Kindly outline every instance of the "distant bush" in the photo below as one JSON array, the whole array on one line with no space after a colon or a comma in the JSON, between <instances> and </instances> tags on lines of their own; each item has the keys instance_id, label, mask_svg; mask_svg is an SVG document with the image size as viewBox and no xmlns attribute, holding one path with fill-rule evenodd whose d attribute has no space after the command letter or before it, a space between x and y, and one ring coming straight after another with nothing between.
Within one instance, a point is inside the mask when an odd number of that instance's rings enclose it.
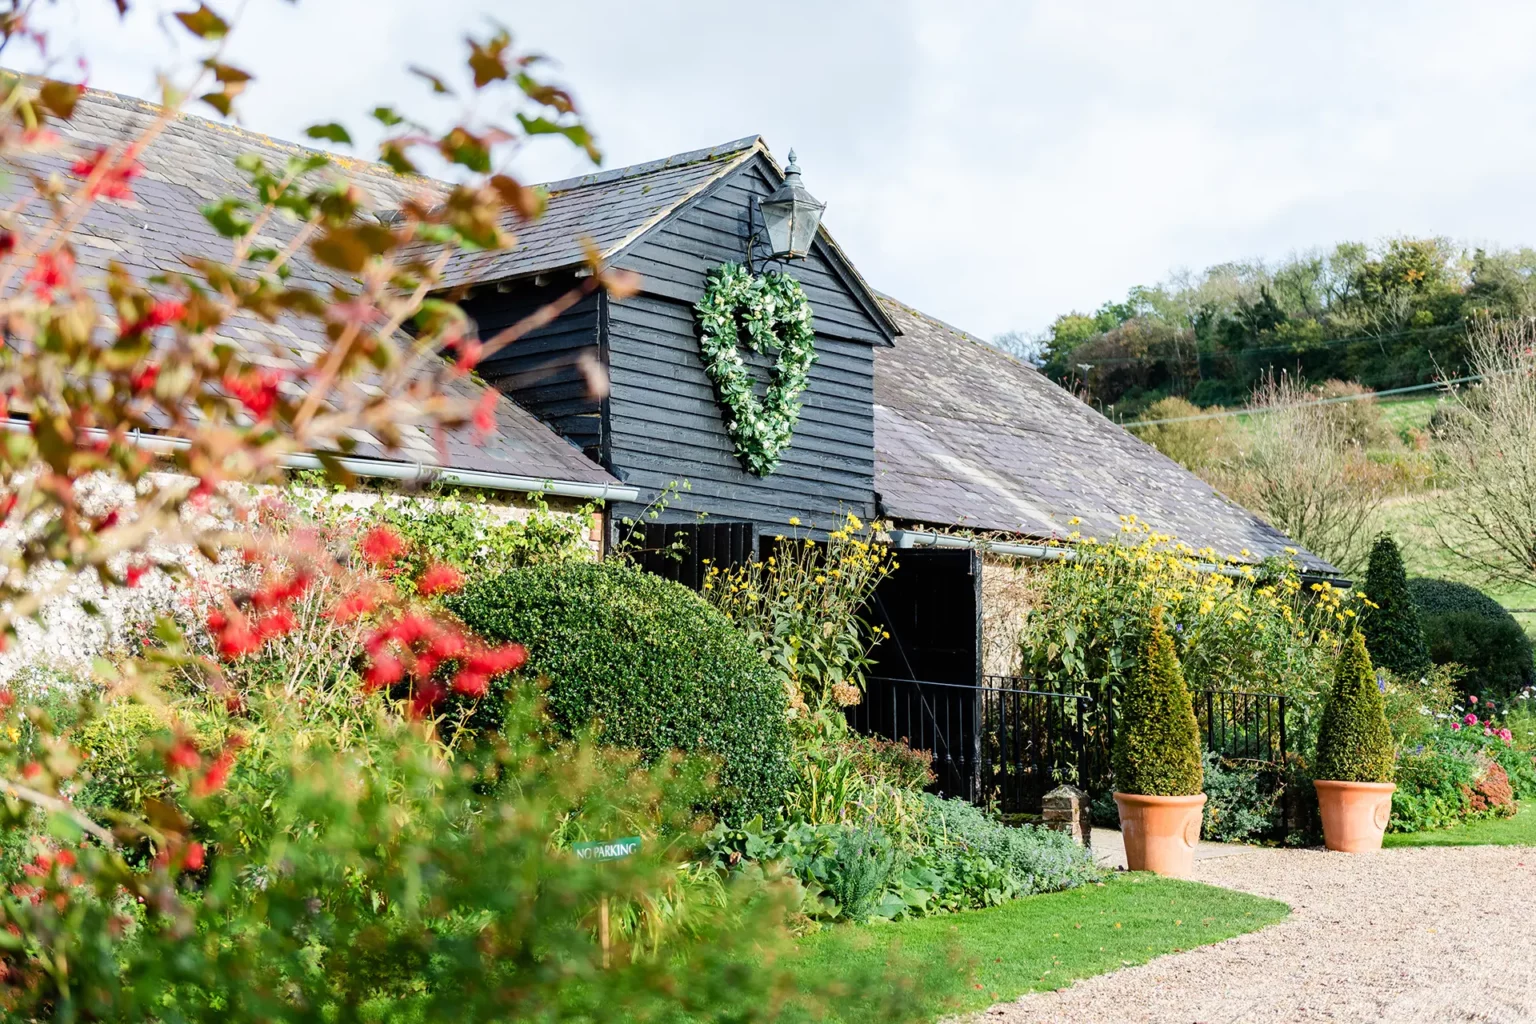
<instances>
[{"instance_id":1,"label":"distant bush","mask_svg":"<svg viewBox=\"0 0 1536 1024\"><path fill-rule=\"evenodd\" d=\"M604 743L638 750L653 759L673 750L711 754L720 760L721 812L743 818L778 810L791 772L786 693L755 649L727 618L684 587L624 563L571 561L516 569L471 585L450 599L448 606L482 637L499 642L517 641L528 648L528 669L549 679L548 710L558 730L572 736L596 721Z\"/></svg>"},{"instance_id":2,"label":"distant bush","mask_svg":"<svg viewBox=\"0 0 1536 1024\"><path fill-rule=\"evenodd\" d=\"M1457 663L1467 669L1459 684L1465 693L1506 697L1535 682L1531 641L1516 619L1495 600L1467 584L1431 578L1416 578L1408 581L1409 592L1418 609L1431 659L1437 664Z\"/></svg>"},{"instance_id":3,"label":"distant bush","mask_svg":"<svg viewBox=\"0 0 1536 1024\"><path fill-rule=\"evenodd\" d=\"M145 704L123 701L103 705L98 716L81 723L73 732L74 742L85 758L81 774L83 782L77 800L84 807L141 814L147 799L163 796L168 787L165 770L153 742L155 736L169 733L169 722L165 712Z\"/></svg>"},{"instance_id":4,"label":"distant bush","mask_svg":"<svg viewBox=\"0 0 1536 1024\"><path fill-rule=\"evenodd\" d=\"M1236 454L1236 443L1231 429L1232 419L1218 416L1206 419L1196 419L1208 411L1183 398L1169 397L1153 403L1138 418L1146 421L1167 420L1177 421L1132 428L1135 434L1181 465L1196 470L1221 463Z\"/></svg>"},{"instance_id":5,"label":"distant bush","mask_svg":"<svg viewBox=\"0 0 1536 1024\"><path fill-rule=\"evenodd\" d=\"M1320 407L1325 415L1336 423L1346 442L1362 449L1392 447L1398 439L1384 419L1381 408L1372 390L1354 381L1330 379L1314 389L1319 399L1335 401Z\"/></svg>"}]
</instances>

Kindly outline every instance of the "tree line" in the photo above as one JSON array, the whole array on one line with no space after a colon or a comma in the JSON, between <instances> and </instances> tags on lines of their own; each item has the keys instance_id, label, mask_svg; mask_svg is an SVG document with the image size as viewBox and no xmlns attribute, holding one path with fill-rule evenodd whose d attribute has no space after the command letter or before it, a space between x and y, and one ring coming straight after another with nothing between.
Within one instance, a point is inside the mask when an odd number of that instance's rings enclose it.
<instances>
[{"instance_id":1,"label":"tree line","mask_svg":"<svg viewBox=\"0 0 1536 1024\"><path fill-rule=\"evenodd\" d=\"M1378 391L1462 375L1468 365L1467 326L1481 320L1536 315L1536 249L1469 249L1444 238L1396 238L1373 244L1346 242L1272 263L1262 261L1219 263L1198 274L1178 273L1157 285L1133 287L1122 301L1108 301L1091 313L1075 311L1059 315L1045 332L1033 339L1014 331L997 339L999 345L1029 359L1048 375L1119 419L1134 417L1160 398L1179 395L1200 406L1243 404L1267 376L1281 370L1309 381L1350 380Z\"/></svg>"}]
</instances>

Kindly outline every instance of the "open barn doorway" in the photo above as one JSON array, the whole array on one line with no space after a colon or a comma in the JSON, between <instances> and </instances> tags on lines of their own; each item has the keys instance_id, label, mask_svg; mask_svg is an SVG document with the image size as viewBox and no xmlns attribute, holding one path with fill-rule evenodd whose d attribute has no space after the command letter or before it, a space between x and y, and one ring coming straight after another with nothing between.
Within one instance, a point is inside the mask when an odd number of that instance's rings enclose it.
<instances>
[{"instance_id":1,"label":"open barn doorway","mask_svg":"<svg viewBox=\"0 0 1536 1024\"><path fill-rule=\"evenodd\" d=\"M875 658L862 703L849 709L850 724L859 732L903 741L932 753L938 792L972 800L980 791L981 561L978 553L971 549L945 550L902 550L895 570L877 586L866 612L872 622L891 634L875 648Z\"/></svg>"}]
</instances>

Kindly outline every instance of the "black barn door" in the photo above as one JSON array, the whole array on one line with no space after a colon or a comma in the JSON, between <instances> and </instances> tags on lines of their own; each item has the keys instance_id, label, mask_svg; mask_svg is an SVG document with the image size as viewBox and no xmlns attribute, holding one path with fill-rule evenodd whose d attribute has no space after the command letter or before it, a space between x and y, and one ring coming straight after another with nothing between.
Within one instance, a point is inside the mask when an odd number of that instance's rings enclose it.
<instances>
[{"instance_id":1,"label":"black barn door","mask_svg":"<svg viewBox=\"0 0 1536 1024\"><path fill-rule=\"evenodd\" d=\"M875 676L977 686L981 684L981 558L973 549L906 549L896 552L897 567L878 587L871 601L872 620L881 624L892 635L875 648Z\"/></svg>"},{"instance_id":2,"label":"black barn door","mask_svg":"<svg viewBox=\"0 0 1536 1024\"><path fill-rule=\"evenodd\" d=\"M945 795L973 799L980 788L981 557L972 549L904 550L897 552L898 567L878 587L867 610L869 618L891 634L874 649L875 661L862 703L849 709L849 721L859 732L901 740L933 754L937 790Z\"/></svg>"}]
</instances>

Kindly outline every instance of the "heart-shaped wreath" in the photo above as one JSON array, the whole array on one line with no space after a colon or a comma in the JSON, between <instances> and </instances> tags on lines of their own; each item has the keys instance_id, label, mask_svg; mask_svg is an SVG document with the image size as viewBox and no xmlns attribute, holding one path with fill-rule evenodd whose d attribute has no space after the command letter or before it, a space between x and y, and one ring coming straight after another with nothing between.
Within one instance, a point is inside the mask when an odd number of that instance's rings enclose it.
<instances>
[{"instance_id":1,"label":"heart-shaped wreath","mask_svg":"<svg viewBox=\"0 0 1536 1024\"><path fill-rule=\"evenodd\" d=\"M715 386L719 401L729 414L725 427L746 470L763 477L776 469L781 451L788 447L801 410L796 400L806 386L809 370L816 358L811 308L797 279L773 271L754 277L745 267L731 262L709 272L703 296L695 308L705 369ZM763 400L755 395L753 378L737 347L742 344L752 352L779 352ZM741 340L738 323L745 328L746 338Z\"/></svg>"}]
</instances>

